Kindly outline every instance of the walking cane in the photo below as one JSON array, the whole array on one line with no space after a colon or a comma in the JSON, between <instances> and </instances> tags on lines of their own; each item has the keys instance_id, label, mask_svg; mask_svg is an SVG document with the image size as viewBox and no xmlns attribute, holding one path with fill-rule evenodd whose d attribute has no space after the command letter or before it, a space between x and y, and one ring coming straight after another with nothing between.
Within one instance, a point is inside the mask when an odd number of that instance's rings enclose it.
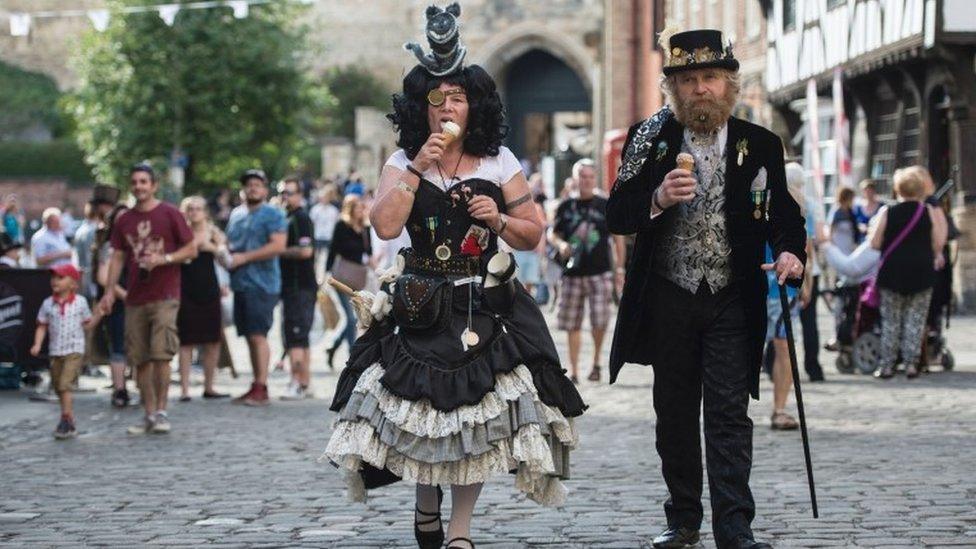
<instances>
[{"instance_id":1,"label":"walking cane","mask_svg":"<svg viewBox=\"0 0 976 549\"><path fill-rule=\"evenodd\" d=\"M795 343L790 316L790 306L785 286L781 284L779 288L780 299L785 322L790 362L797 405L809 488L813 515L814 519L819 517L816 495L806 422L797 360Z\"/></svg>"}]
</instances>

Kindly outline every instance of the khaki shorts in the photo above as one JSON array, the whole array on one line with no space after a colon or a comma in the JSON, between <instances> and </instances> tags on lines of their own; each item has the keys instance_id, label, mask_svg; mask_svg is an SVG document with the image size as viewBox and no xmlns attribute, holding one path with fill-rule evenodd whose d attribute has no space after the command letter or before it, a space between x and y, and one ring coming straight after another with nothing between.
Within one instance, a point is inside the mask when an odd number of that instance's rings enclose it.
<instances>
[{"instance_id":1,"label":"khaki shorts","mask_svg":"<svg viewBox=\"0 0 976 549\"><path fill-rule=\"evenodd\" d=\"M125 351L128 363L133 366L138 366L151 361L168 363L179 350L179 341L177 327L179 300L167 300L133 306L125 306Z\"/></svg>"},{"instance_id":2,"label":"khaki shorts","mask_svg":"<svg viewBox=\"0 0 976 549\"><path fill-rule=\"evenodd\" d=\"M79 353L74 353L67 355L50 357L50 364L51 386L57 393L70 392L74 389L74 385L78 378L82 367L83 355Z\"/></svg>"}]
</instances>

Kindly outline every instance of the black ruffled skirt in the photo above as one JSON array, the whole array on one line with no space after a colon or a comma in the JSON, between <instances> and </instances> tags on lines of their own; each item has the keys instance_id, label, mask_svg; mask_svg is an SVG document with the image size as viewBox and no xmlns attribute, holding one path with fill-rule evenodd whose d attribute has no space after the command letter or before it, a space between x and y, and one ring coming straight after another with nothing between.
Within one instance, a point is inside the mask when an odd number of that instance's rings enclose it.
<instances>
[{"instance_id":1,"label":"black ruffled skirt","mask_svg":"<svg viewBox=\"0 0 976 549\"><path fill-rule=\"evenodd\" d=\"M324 457L345 470L352 499L364 499L366 489L403 479L424 484L476 484L500 473L514 473L517 488L542 505L560 505L566 494L560 481L569 475L569 452L579 441L572 420L587 408L571 381L564 374L545 319L531 297L516 280L511 308L499 313L482 304L482 286L465 284L454 287L449 321L427 332L417 333L400 329L391 316L371 326L354 344L348 364L340 377L331 409L339 414ZM470 302L472 327L479 337L478 345L465 349L460 338L468 325Z\"/></svg>"}]
</instances>

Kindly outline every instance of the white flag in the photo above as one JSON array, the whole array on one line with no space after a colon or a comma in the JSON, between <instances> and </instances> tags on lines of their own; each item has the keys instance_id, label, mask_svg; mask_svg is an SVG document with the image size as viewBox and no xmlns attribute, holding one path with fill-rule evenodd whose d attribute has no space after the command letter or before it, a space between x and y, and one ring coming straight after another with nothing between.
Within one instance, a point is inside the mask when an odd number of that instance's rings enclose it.
<instances>
[{"instance_id":1,"label":"white flag","mask_svg":"<svg viewBox=\"0 0 976 549\"><path fill-rule=\"evenodd\" d=\"M174 24L175 18L180 9L179 4L167 4L163 5L158 5L158 14L167 26L171 26Z\"/></svg>"},{"instance_id":2,"label":"white flag","mask_svg":"<svg viewBox=\"0 0 976 549\"><path fill-rule=\"evenodd\" d=\"M88 18L92 22L93 26L98 32L102 32L106 30L108 26L110 18L110 11L103 9L99 9L97 10L92 10L87 13Z\"/></svg>"},{"instance_id":3,"label":"white flag","mask_svg":"<svg viewBox=\"0 0 976 549\"><path fill-rule=\"evenodd\" d=\"M837 66L834 70L832 87L834 118L833 131L837 165L837 181L839 186L852 187L851 174L851 163L849 149L849 128L844 107L844 102L842 80L842 68Z\"/></svg>"},{"instance_id":4,"label":"white flag","mask_svg":"<svg viewBox=\"0 0 976 549\"><path fill-rule=\"evenodd\" d=\"M231 0L225 3L232 8L234 17L238 19L242 19L247 17L249 12L249 3L245 0Z\"/></svg>"},{"instance_id":5,"label":"white flag","mask_svg":"<svg viewBox=\"0 0 976 549\"><path fill-rule=\"evenodd\" d=\"M814 183L814 187L820 200L824 200L824 184L820 153L819 120L819 114L817 88L815 79L810 78L807 83L806 95L807 105L807 115L806 119L807 131L807 138L810 148L810 168L813 173Z\"/></svg>"},{"instance_id":6,"label":"white flag","mask_svg":"<svg viewBox=\"0 0 976 549\"><path fill-rule=\"evenodd\" d=\"M30 14L22 13L10 13L10 29L11 35L17 37L29 35L31 26L32 18Z\"/></svg>"}]
</instances>

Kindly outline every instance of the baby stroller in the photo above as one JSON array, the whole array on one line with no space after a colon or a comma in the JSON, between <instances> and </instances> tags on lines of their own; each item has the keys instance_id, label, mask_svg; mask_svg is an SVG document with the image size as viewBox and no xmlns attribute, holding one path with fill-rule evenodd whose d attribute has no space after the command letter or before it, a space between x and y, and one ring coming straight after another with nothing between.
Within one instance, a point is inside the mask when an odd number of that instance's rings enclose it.
<instances>
[{"instance_id":1,"label":"baby stroller","mask_svg":"<svg viewBox=\"0 0 976 549\"><path fill-rule=\"evenodd\" d=\"M855 369L853 362L853 351L859 296L858 286L838 284L836 288L823 292L825 299L829 298L828 304L834 316L837 346L836 350L838 354L835 363L838 373L854 373Z\"/></svg>"},{"instance_id":2,"label":"baby stroller","mask_svg":"<svg viewBox=\"0 0 976 549\"><path fill-rule=\"evenodd\" d=\"M829 293L834 297L833 309L837 326L839 347L836 365L840 373L853 373L857 371L866 374L872 374L880 362L880 316L877 308L868 307L861 303L861 295L871 277L880 257L880 253L872 249L867 243L863 243L851 254L845 254L834 245L825 246L825 257L828 263L845 280Z\"/></svg>"},{"instance_id":3,"label":"baby stroller","mask_svg":"<svg viewBox=\"0 0 976 549\"><path fill-rule=\"evenodd\" d=\"M852 332L853 340L851 353L852 365L852 372L856 371L869 376L877 369L881 362L881 321L880 312L877 307L872 307L861 301L861 296L868 286L868 282L863 282L855 288L854 308L855 312Z\"/></svg>"}]
</instances>

